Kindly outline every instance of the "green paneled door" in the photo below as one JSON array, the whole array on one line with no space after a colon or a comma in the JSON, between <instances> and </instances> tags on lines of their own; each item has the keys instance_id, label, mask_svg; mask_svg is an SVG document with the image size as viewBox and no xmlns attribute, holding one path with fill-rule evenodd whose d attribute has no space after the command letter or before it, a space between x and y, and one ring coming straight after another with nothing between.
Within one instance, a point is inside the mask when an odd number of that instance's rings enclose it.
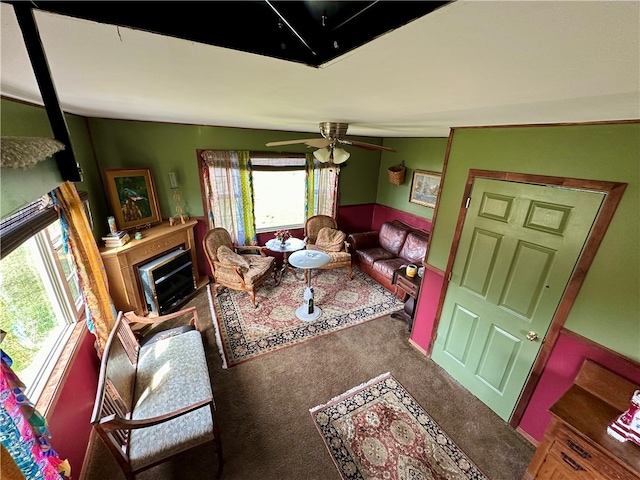
<instances>
[{"instance_id":1,"label":"green paneled door","mask_svg":"<svg viewBox=\"0 0 640 480\"><path fill-rule=\"evenodd\" d=\"M542 343L604 198L602 193L485 179L476 179L460 239L441 316L432 358L458 381L505 420L510 418Z\"/></svg>"}]
</instances>

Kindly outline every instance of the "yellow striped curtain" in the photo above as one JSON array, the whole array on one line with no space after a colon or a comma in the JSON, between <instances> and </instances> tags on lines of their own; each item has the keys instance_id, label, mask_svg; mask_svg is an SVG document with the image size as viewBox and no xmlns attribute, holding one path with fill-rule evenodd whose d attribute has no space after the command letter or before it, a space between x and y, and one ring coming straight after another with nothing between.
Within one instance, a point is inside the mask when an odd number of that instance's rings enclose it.
<instances>
[{"instance_id":1,"label":"yellow striped curtain","mask_svg":"<svg viewBox=\"0 0 640 480\"><path fill-rule=\"evenodd\" d=\"M96 347L100 356L110 332L115 322L116 312L108 290L108 282L105 269L82 203L74 184L65 181L55 192L63 227L68 233L68 244L78 268L78 276L84 299L87 313L87 323L89 330L96 336Z\"/></svg>"}]
</instances>

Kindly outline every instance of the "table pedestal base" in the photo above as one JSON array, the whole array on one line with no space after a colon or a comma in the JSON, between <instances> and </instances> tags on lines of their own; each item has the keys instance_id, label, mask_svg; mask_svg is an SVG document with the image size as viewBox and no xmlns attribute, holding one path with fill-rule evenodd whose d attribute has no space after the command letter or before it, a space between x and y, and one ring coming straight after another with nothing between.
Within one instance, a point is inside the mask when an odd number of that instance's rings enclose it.
<instances>
[{"instance_id":1,"label":"table pedestal base","mask_svg":"<svg viewBox=\"0 0 640 480\"><path fill-rule=\"evenodd\" d=\"M322 310L318 307L314 307L313 313L309 314L308 311L308 305L304 304L296 309L296 316L299 320L308 322L317 320L322 314Z\"/></svg>"},{"instance_id":2,"label":"table pedestal base","mask_svg":"<svg viewBox=\"0 0 640 480\"><path fill-rule=\"evenodd\" d=\"M309 322L317 319L322 315L322 310L314 304L314 297L313 290L309 285L304 289L303 300L303 304L296 309L296 317L300 320ZM309 309L310 305L312 307L312 311L313 312L309 313Z\"/></svg>"}]
</instances>

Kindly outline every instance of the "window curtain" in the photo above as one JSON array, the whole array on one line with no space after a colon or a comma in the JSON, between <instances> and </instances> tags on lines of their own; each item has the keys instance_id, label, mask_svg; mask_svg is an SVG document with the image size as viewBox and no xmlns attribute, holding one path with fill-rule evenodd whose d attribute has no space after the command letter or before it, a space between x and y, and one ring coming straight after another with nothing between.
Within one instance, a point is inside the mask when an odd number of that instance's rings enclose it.
<instances>
[{"instance_id":1,"label":"window curtain","mask_svg":"<svg viewBox=\"0 0 640 480\"><path fill-rule=\"evenodd\" d=\"M67 460L62 461L47 440L50 436L44 419L24 393L25 386L11 369L12 359L0 349L0 440L4 448L9 454L24 477L28 480L57 480L70 477L70 466Z\"/></svg>"},{"instance_id":2,"label":"window curtain","mask_svg":"<svg viewBox=\"0 0 640 480\"><path fill-rule=\"evenodd\" d=\"M204 180L208 222L209 228L220 227L225 228L230 234L233 241L239 245L251 245L257 241L253 208L253 190L251 180L250 156L248 151L220 151L206 150L201 153L202 165L202 175Z\"/></svg>"},{"instance_id":3,"label":"window curtain","mask_svg":"<svg viewBox=\"0 0 640 480\"><path fill-rule=\"evenodd\" d=\"M81 200L73 183L66 182L53 192L54 204L58 210L62 226L63 242L65 246L65 250L70 249L76 263L78 271L78 277L84 300L88 329L96 336L96 348L100 357L110 332L114 324L117 313L108 291L108 282L103 263Z\"/></svg>"},{"instance_id":4,"label":"window curtain","mask_svg":"<svg viewBox=\"0 0 640 480\"><path fill-rule=\"evenodd\" d=\"M335 165L320 162L311 154L306 154L307 176L307 195L305 209L306 218L316 215L327 215L335 218L337 214L338 194L338 183L340 167Z\"/></svg>"}]
</instances>

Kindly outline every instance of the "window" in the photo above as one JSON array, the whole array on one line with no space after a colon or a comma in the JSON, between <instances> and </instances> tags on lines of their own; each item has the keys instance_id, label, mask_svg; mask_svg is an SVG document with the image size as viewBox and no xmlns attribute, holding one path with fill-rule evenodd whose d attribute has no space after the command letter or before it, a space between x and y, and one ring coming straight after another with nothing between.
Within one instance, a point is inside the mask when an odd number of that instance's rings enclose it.
<instances>
[{"instance_id":1,"label":"window","mask_svg":"<svg viewBox=\"0 0 640 480\"><path fill-rule=\"evenodd\" d=\"M232 239L240 245L249 245L257 240L256 233L272 232L281 229L303 228L307 216L321 214L333 216L337 215L339 166L323 163L308 154L294 153L273 154L265 152L217 150L197 150L200 161L205 210L209 228L220 227L228 230Z\"/></svg>"},{"instance_id":2,"label":"window","mask_svg":"<svg viewBox=\"0 0 640 480\"><path fill-rule=\"evenodd\" d=\"M1 346L13 360L13 369L27 387L26 393L33 402L37 400L75 324L83 314L83 301L76 273L76 267L70 254L65 254L62 246L60 222L55 220L5 256L0 260L0 326L7 334Z\"/></svg>"},{"instance_id":3,"label":"window","mask_svg":"<svg viewBox=\"0 0 640 480\"><path fill-rule=\"evenodd\" d=\"M301 155L296 155L276 157L267 157L251 154L252 176L254 199L254 215L257 232L281 229L298 228L304 226L305 216L306 184L305 156Z\"/></svg>"}]
</instances>

